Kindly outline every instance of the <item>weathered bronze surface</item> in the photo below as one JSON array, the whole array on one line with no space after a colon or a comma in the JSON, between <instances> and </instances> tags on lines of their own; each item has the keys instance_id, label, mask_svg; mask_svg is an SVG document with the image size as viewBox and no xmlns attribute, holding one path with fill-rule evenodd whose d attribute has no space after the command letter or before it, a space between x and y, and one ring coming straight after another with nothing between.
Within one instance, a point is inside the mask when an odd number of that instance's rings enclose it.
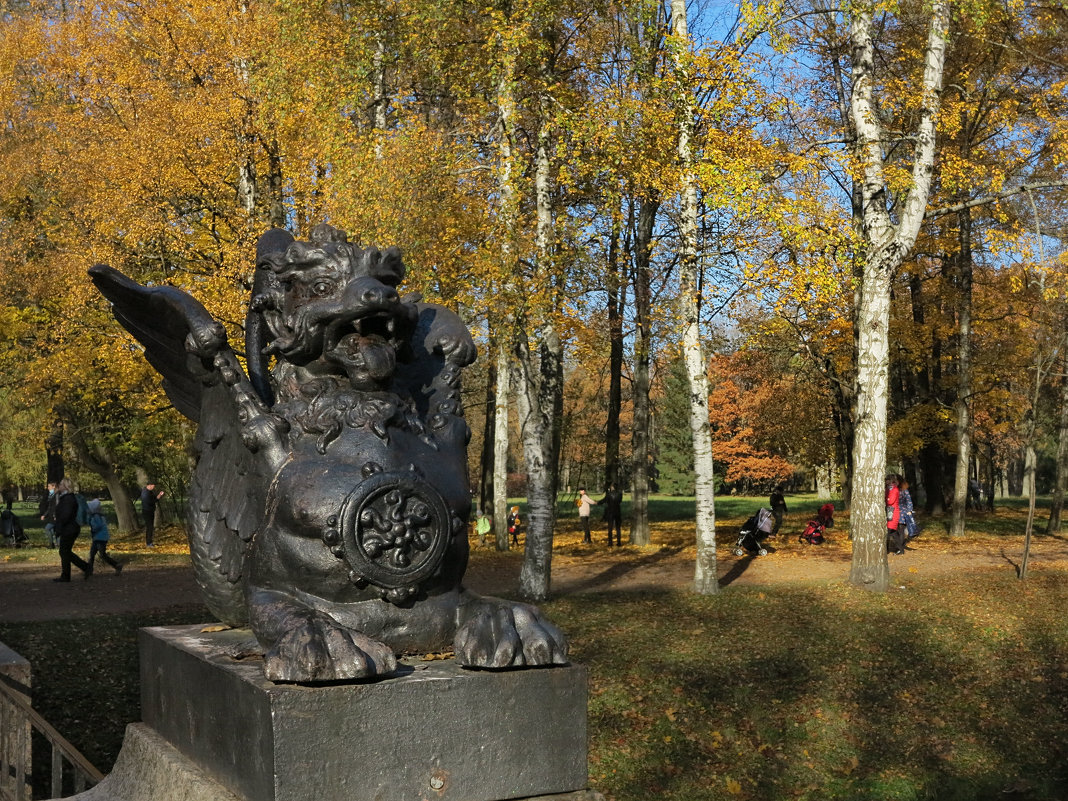
<instances>
[{"instance_id":1,"label":"weathered bronze surface","mask_svg":"<svg viewBox=\"0 0 1068 801\"><path fill-rule=\"evenodd\" d=\"M305 243L278 229L267 232L258 242L256 275L246 323L247 376L221 327L193 297L170 286L142 286L104 264L89 271L119 321L142 343L174 406L199 425L188 521L193 567L210 609L227 625L249 625L265 652L265 673L273 681L318 682L389 674L396 669L396 653L454 650L459 663L467 667L504 668L567 663L565 636L532 606L470 594L462 584L468 556L467 523L471 505L466 466L467 429L459 396L461 370L475 359L474 343L460 317L443 307L397 293L405 272L399 250L359 249L338 229L320 224Z\"/></svg>"}]
</instances>

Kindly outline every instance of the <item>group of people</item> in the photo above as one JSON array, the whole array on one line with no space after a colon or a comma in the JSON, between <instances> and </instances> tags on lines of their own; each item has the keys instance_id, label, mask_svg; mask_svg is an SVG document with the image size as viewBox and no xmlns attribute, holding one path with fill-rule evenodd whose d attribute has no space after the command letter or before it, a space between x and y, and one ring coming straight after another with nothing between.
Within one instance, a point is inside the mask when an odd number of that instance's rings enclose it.
<instances>
[{"instance_id":1,"label":"group of people","mask_svg":"<svg viewBox=\"0 0 1068 801\"><path fill-rule=\"evenodd\" d=\"M576 503L584 535L583 544L592 544L591 526L590 518L593 505L601 505L603 509L603 520L607 526L608 546L613 547L613 531L615 535L615 545L621 548L622 498L623 494L614 484L610 484L603 498L595 502L587 493L585 488L580 488Z\"/></svg>"},{"instance_id":2,"label":"group of people","mask_svg":"<svg viewBox=\"0 0 1068 801\"><path fill-rule=\"evenodd\" d=\"M50 548L58 548L62 573L53 581L66 583L71 580L72 566L81 570L86 579L92 576L97 555L119 575L124 565L109 555L106 550L111 537L100 499L86 500L81 494L76 492L72 480L65 477L57 483L48 483L46 493L39 505L38 510ZM157 502L165 493L156 489L155 484L150 482L141 490L140 501L145 522L146 546L153 547L154 528ZM88 526L92 538L88 561L73 552L74 544L81 532L82 526Z\"/></svg>"},{"instance_id":3,"label":"group of people","mask_svg":"<svg viewBox=\"0 0 1068 801\"><path fill-rule=\"evenodd\" d=\"M110 536L99 498L86 501L83 496L75 491L72 480L66 477L57 483L48 483L47 492L38 509L49 543L49 547L58 547L61 565L61 575L53 580L68 583L71 579L72 566L81 570L86 579L93 575L95 561L98 556L119 574L124 566L106 552ZM88 562L74 552L73 548L83 525L89 526L92 538Z\"/></svg>"},{"instance_id":4,"label":"group of people","mask_svg":"<svg viewBox=\"0 0 1068 801\"><path fill-rule=\"evenodd\" d=\"M603 498L598 501L593 500L584 488L579 488L579 494L575 501L584 534L583 544L593 544L590 521L592 506L599 505L603 507L603 520L607 526L609 548L613 545L613 531L615 536L615 545L621 547L622 502L623 494L614 484L610 484ZM487 537L492 529L492 518L480 507L476 510L475 531L481 546L485 546ZM512 506L509 511L507 522L507 529L512 545L519 545L519 537L522 523L519 506Z\"/></svg>"},{"instance_id":5,"label":"group of people","mask_svg":"<svg viewBox=\"0 0 1068 801\"><path fill-rule=\"evenodd\" d=\"M909 482L900 474L889 474L886 479L887 551L896 555L903 554L907 543L919 535L919 530L914 514L914 505L909 489Z\"/></svg>"},{"instance_id":6,"label":"group of people","mask_svg":"<svg viewBox=\"0 0 1068 801\"><path fill-rule=\"evenodd\" d=\"M479 507L476 512L475 529L481 546L485 546L487 537L493 529L492 517ZM513 545L518 545L521 522L518 506L511 506L507 518L507 530Z\"/></svg>"}]
</instances>

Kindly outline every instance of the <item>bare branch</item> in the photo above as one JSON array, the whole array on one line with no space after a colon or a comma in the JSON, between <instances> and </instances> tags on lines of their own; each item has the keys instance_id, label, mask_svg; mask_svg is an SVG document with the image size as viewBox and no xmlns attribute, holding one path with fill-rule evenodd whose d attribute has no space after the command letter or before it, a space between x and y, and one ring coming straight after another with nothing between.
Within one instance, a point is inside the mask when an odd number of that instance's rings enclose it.
<instances>
[{"instance_id":1,"label":"bare branch","mask_svg":"<svg viewBox=\"0 0 1068 801\"><path fill-rule=\"evenodd\" d=\"M1068 181L1054 181L1025 184L992 194L955 204L930 209L923 214L926 221L950 214L957 213L964 210L994 203L1022 193L1045 189L1059 189L1068 188Z\"/></svg>"}]
</instances>

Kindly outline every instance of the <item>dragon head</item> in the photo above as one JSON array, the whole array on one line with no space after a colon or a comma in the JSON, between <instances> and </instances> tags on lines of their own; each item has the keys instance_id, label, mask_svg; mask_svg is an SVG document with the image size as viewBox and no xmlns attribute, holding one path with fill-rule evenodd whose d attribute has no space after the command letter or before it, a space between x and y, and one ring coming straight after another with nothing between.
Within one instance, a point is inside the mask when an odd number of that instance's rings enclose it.
<instances>
[{"instance_id":1,"label":"dragon head","mask_svg":"<svg viewBox=\"0 0 1068 801\"><path fill-rule=\"evenodd\" d=\"M410 339L418 316L415 305L401 300L396 288L406 274L400 253L394 246L382 252L375 248L363 249L349 243L345 232L322 223L312 230L309 242L289 241L286 247L269 250L258 259L258 270L269 270L269 280L259 281L251 302L251 309L262 314L268 333L265 352L317 375L345 375L356 390L388 389L398 361L409 359Z\"/></svg>"}]
</instances>

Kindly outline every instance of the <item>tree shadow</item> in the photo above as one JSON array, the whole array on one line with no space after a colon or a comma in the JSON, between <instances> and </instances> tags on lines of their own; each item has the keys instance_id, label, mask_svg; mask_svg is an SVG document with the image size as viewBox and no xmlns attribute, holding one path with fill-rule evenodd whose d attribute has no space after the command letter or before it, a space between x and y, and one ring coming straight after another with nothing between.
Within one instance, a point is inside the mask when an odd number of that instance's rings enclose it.
<instances>
[{"instance_id":1,"label":"tree shadow","mask_svg":"<svg viewBox=\"0 0 1068 801\"><path fill-rule=\"evenodd\" d=\"M637 570L655 565L677 555L683 550L682 546L662 547L658 552L636 559L615 563L601 571L574 582L569 582L562 587L553 589L552 596L558 598L562 596L594 590L603 590L613 582Z\"/></svg>"},{"instance_id":2,"label":"tree shadow","mask_svg":"<svg viewBox=\"0 0 1068 801\"><path fill-rule=\"evenodd\" d=\"M755 559L760 558L754 554L745 554L737 560L725 574L719 578L719 585L722 587L727 586L742 576Z\"/></svg>"},{"instance_id":3,"label":"tree shadow","mask_svg":"<svg viewBox=\"0 0 1068 801\"><path fill-rule=\"evenodd\" d=\"M1011 566L1013 567L1017 578L1020 578L1021 568L1021 564L1015 561L1013 557L1007 554L1003 547L1000 552L1001 558Z\"/></svg>"}]
</instances>

